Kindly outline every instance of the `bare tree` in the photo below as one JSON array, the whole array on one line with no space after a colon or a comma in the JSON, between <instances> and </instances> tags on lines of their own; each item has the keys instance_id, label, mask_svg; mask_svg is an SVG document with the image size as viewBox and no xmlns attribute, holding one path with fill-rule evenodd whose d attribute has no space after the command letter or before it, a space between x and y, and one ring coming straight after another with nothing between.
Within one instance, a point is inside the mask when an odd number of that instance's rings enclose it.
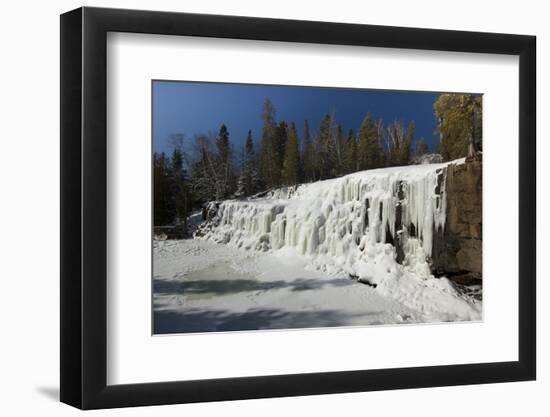
<instances>
[{"instance_id":1,"label":"bare tree","mask_svg":"<svg viewBox=\"0 0 550 417\"><path fill-rule=\"evenodd\" d=\"M192 171L193 185L193 191L196 196L203 201L207 201L213 198L217 200L224 198L225 184L223 180L223 176L224 172L220 172L216 163L216 156L212 148L213 139L211 135L200 134L195 137L195 152L197 159L193 164Z\"/></svg>"},{"instance_id":2,"label":"bare tree","mask_svg":"<svg viewBox=\"0 0 550 417\"><path fill-rule=\"evenodd\" d=\"M405 129L402 121L395 121L389 125L386 130L386 140L388 151L389 166L407 165L409 161L411 143L414 135L414 122L409 123L407 129Z\"/></svg>"}]
</instances>

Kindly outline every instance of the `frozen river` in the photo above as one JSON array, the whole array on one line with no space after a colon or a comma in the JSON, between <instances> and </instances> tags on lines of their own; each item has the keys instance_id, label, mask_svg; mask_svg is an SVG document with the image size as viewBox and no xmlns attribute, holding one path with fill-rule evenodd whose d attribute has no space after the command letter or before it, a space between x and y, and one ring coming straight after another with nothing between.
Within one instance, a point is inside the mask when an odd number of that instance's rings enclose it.
<instances>
[{"instance_id":1,"label":"frozen river","mask_svg":"<svg viewBox=\"0 0 550 417\"><path fill-rule=\"evenodd\" d=\"M190 240L155 242L154 255L154 277L153 286L154 334L270 329L279 329L346 326L357 326L438 321L446 320L445 315L439 316L413 309L396 300L378 293L376 289L346 277L330 276L323 272L309 267L307 258L288 251L262 252L246 251L217 243L188 239Z\"/></svg>"}]
</instances>

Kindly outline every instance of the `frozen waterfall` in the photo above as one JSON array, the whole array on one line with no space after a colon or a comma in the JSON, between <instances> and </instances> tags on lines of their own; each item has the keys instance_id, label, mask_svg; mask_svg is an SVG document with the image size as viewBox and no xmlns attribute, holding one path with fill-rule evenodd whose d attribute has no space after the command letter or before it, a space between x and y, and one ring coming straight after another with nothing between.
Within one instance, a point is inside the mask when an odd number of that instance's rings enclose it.
<instances>
[{"instance_id":1,"label":"frozen waterfall","mask_svg":"<svg viewBox=\"0 0 550 417\"><path fill-rule=\"evenodd\" d=\"M377 287L377 291L398 300L408 306L421 310L427 314L431 312L466 315L470 319L480 319L481 305L467 300L455 291L452 283L446 278L434 278L431 273L429 263L433 248L434 232L444 230L446 221L446 177L448 164L462 164L464 159L447 163L388 168L358 172L339 178L275 190L263 197L210 203L209 220L202 225L195 237L199 239L207 239L253 251L276 251L280 261L296 254L307 257L312 268L324 271L330 276L342 276L353 277Z\"/></svg>"},{"instance_id":2,"label":"frozen waterfall","mask_svg":"<svg viewBox=\"0 0 550 417\"><path fill-rule=\"evenodd\" d=\"M445 188L445 170L447 163L379 169L354 173L340 178L301 185L295 188L284 188L273 191L267 197L244 200L228 200L220 203L210 228L204 234L205 238L249 249L266 250L293 246L300 254L313 255L347 256L353 252L362 252L375 245L389 243L395 246L398 238L406 256L421 249L425 258L431 255L434 230L442 230L445 226L446 203Z\"/></svg>"}]
</instances>

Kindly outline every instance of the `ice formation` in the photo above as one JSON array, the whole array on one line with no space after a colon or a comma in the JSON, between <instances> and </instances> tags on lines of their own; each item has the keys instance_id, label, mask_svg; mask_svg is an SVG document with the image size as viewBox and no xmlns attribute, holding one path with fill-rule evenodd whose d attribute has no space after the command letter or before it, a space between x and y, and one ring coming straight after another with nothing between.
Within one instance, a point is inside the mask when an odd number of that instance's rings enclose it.
<instances>
[{"instance_id":1,"label":"ice formation","mask_svg":"<svg viewBox=\"0 0 550 417\"><path fill-rule=\"evenodd\" d=\"M202 229L199 234L202 238L251 250L293 251L310 258L312 267L323 270L332 275L347 275L377 286L379 291L389 294L407 304L418 308L418 297L431 297L430 293L418 288L432 287L437 292L454 292L449 280L433 278L428 264L432 251L434 231L444 230L446 218L446 205L445 184L447 163L440 163L362 171L339 178L275 190L264 197L245 200L229 200L217 203L214 217ZM449 305L435 306L438 311L448 309ZM471 318L479 318L477 309ZM463 163L462 159L450 163ZM422 301L421 305L431 305Z\"/></svg>"},{"instance_id":2,"label":"ice formation","mask_svg":"<svg viewBox=\"0 0 550 417\"><path fill-rule=\"evenodd\" d=\"M320 255L345 256L356 249L363 252L366 247L381 243L394 243L394 239L400 239L406 256L421 249L428 258L431 254L434 230L442 230L445 225L446 202L445 193L445 163L381 169L360 172L335 179L275 190L265 197L245 200L229 200L219 203L212 227L205 235L209 239L250 249L278 249L291 246L303 255ZM417 241L411 245L410 240Z\"/></svg>"}]
</instances>

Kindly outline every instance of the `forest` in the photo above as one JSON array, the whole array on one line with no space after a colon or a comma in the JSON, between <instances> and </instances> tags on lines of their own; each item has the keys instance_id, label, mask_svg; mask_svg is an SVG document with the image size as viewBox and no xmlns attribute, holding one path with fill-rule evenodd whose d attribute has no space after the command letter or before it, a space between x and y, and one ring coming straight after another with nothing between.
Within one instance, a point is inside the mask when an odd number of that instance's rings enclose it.
<instances>
[{"instance_id":1,"label":"forest","mask_svg":"<svg viewBox=\"0 0 550 417\"><path fill-rule=\"evenodd\" d=\"M319 126L310 126L307 119L303 121L303 137L299 137L295 121L276 120L276 111L270 99L265 99L262 110L262 128L259 138L254 138L250 129L241 149L235 149L231 142L229 128L223 123L216 134L197 134L192 140L194 150L186 152L183 148L187 138L180 134L174 136L174 151L170 154L155 152L153 158L154 226L164 226L178 224L185 226L189 213L208 201L245 198L271 189L339 177L358 171L419 163L423 155L431 153L440 155L440 160L448 161L482 152L482 97L478 95L458 94L440 94L432 105L437 122L436 127L440 140L435 149L430 149L424 139L415 137L415 123L411 120L407 125L398 120L387 123L380 119L375 119L368 111L356 130L351 129L345 132L332 113L323 117Z\"/></svg>"}]
</instances>

